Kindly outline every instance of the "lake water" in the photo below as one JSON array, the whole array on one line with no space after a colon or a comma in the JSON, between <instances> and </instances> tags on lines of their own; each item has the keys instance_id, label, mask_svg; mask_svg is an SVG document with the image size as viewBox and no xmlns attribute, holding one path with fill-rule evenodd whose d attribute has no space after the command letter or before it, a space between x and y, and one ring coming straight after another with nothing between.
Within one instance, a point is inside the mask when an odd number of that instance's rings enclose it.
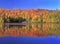
<instances>
[{"instance_id":1,"label":"lake water","mask_svg":"<svg viewBox=\"0 0 60 44\"><path fill-rule=\"evenodd\" d=\"M1 26L0 33L0 44L60 44L60 26L59 28L60 24L56 23L46 23L42 24L38 23L39 24L30 24L26 25L28 24L24 25L7 25L2 28Z\"/></svg>"},{"instance_id":2,"label":"lake water","mask_svg":"<svg viewBox=\"0 0 60 44\"><path fill-rule=\"evenodd\" d=\"M0 44L60 44L60 36L47 36L41 37L33 36L35 37L29 36L2 36L4 37L0 37Z\"/></svg>"},{"instance_id":3,"label":"lake water","mask_svg":"<svg viewBox=\"0 0 60 44\"><path fill-rule=\"evenodd\" d=\"M50 35L48 36L53 35L60 35L60 23L31 23L33 24L20 25L6 25L1 27L0 30L0 36L5 35L5 36L8 35L21 36L46 36Z\"/></svg>"}]
</instances>

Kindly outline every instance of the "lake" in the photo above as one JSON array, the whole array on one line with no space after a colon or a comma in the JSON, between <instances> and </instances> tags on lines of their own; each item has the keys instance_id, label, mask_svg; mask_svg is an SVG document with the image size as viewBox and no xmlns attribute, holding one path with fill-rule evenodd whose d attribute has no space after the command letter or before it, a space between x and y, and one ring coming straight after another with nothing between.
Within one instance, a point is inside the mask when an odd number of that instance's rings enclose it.
<instances>
[{"instance_id":1,"label":"lake","mask_svg":"<svg viewBox=\"0 0 60 44\"><path fill-rule=\"evenodd\" d=\"M60 30L59 32L60 28L60 26L59 28L60 24L56 23L42 23L44 24L40 23L31 23L33 24L30 24L26 25L28 24L24 25L6 25L3 27L1 27L0 32L0 44L60 44L60 35L59 37L60 34Z\"/></svg>"},{"instance_id":2,"label":"lake","mask_svg":"<svg viewBox=\"0 0 60 44\"><path fill-rule=\"evenodd\" d=\"M4 37L0 37L0 44L60 44L60 36L47 36L41 37L33 36L35 37L31 36L2 36Z\"/></svg>"},{"instance_id":3,"label":"lake","mask_svg":"<svg viewBox=\"0 0 60 44\"><path fill-rule=\"evenodd\" d=\"M13 24L15 25L10 24L12 25L7 24L9 25L5 25L1 27L0 28L0 36L12 35L10 36L14 35L12 36L47 36L56 35L54 36L58 35L56 36L60 35L60 26L59 28L60 24L60 23L33 23L31 24L26 24L22 25L18 24L20 25Z\"/></svg>"}]
</instances>

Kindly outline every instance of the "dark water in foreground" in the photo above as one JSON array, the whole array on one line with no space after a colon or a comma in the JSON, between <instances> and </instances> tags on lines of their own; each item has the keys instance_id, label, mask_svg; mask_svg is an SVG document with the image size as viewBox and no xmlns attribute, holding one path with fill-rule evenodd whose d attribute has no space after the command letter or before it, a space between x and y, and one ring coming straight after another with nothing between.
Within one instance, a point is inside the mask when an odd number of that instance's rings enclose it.
<instances>
[{"instance_id":1,"label":"dark water in foreground","mask_svg":"<svg viewBox=\"0 0 60 44\"><path fill-rule=\"evenodd\" d=\"M0 37L0 44L60 44L60 36L48 36L42 37L38 37L26 36L2 36L4 37Z\"/></svg>"}]
</instances>

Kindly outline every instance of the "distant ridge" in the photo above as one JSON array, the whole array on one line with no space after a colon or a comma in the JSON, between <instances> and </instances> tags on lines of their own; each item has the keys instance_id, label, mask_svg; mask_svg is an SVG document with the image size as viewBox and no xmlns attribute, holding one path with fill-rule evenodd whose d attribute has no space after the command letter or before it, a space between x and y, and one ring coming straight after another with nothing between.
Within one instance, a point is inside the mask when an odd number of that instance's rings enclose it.
<instances>
[{"instance_id":1,"label":"distant ridge","mask_svg":"<svg viewBox=\"0 0 60 44\"><path fill-rule=\"evenodd\" d=\"M50 12L55 14L56 13L59 11L60 11L60 10L54 10L42 9L37 8L39 9L18 9L20 8L14 9L2 8L0 8L0 16L2 12L3 14L3 10L5 15L9 15L9 13L11 17L12 15L12 14L16 16L16 14L20 15L24 13L26 14L24 15L30 14L34 16L35 15L46 14L50 13Z\"/></svg>"},{"instance_id":2,"label":"distant ridge","mask_svg":"<svg viewBox=\"0 0 60 44\"><path fill-rule=\"evenodd\" d=\"M45 10L51 10L53 9L49 9L39 8L34 8L28 9L16 8L0 8L0 9L5 10L21 10L19 9L24 10L38 10L36 9ZM56 8L55 10L57 10Z\"/></svg>"}]
</instances>

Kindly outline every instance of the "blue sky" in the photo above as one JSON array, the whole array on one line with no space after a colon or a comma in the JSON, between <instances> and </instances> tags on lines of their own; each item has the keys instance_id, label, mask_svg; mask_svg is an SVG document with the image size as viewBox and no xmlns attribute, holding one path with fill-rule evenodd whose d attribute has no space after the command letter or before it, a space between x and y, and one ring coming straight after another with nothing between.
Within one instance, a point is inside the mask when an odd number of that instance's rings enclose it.
<instances>
[{"instance_id":1,"label":"blue sky","mask_svg":"<svg viewBox=\"0 0 60 44\"><path fill-rule=\"evenodd\" d=\"M60 0L0 0L0 8L13 8L11 9L16 8L26 9L37 8L41 8L44 9L42 8L47 9L60 9L60 5L59 7L60 3Z\"/></svg>"}]
</instances>

